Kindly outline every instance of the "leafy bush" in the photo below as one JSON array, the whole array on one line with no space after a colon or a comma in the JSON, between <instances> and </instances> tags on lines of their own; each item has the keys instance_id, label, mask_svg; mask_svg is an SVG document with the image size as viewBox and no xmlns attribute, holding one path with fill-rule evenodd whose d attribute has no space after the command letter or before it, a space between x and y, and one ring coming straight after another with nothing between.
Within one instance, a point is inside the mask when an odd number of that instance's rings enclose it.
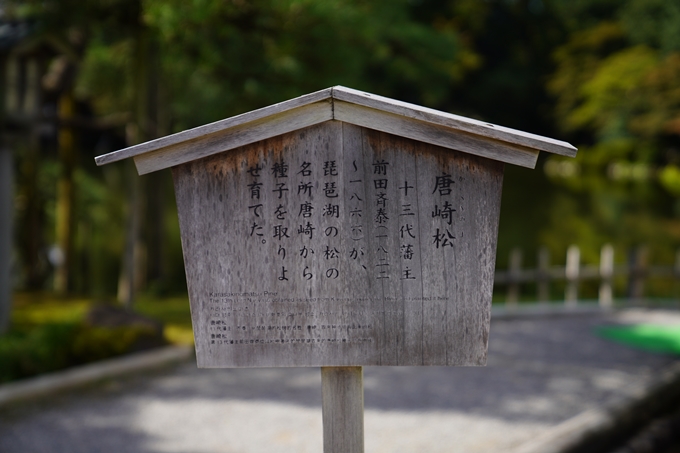
<instances>
[{"instance_id":1,"label":"leafy bush","mask_svg":"<svg viewBox=\"0 0 680 453\"><path fill-rule=\"evenodd\" d=\"M77 363L85 363L120 355L142 349L137 346L149 338L155 337L156 334L153 328L137 325L135 326L111 327L93 327L85 326L81 329L73 340L71 347L71 352L74 358Z\"/></svg>"},{"instance_id":2,"label":"leafy bush","mask_svg":"<svg viewBox=\"0 0 680 453\"><path fill-rule=\"evenodd\" d=\"M116 356L140 349L138 345L154 334L153 329L143 326L107 327L91 327L81 323L52 323L39 326L25 333L13 332L0 338L0 383L15 380L72 366Z\"/></svg>"},{"instance_id":3,"label":"leafy bush","mask_svg":"<svg viewBox=\"0 0 680 453\"><path fill-rule=\"evenodd\" d=\"M0 340L0 382L4 382L64 368L73 360L70 353L70 346L76 336L80 326L73 323L64 323L60 324L47 324L34 329L27 334L17 333L10 334Z\"/></svg>"}]
</instances>

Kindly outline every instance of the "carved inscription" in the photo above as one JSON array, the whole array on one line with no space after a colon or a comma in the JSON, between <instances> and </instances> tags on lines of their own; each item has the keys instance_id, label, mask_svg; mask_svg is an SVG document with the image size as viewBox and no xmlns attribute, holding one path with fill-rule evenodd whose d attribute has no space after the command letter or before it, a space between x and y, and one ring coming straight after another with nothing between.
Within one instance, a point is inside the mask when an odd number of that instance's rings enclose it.
<instances>
[{"instance_id":1,"label":"carved inscription","mask_svg":"<svg viewBox=\"0 0 680 453\"><path fill-rule=\"evenodd\" d=\"M368 320L376 316L392 315L403 316L403 310L313 311L319 303L344 304L351 302L371 303L376 301L369 298L359 300L339 297L298 299L288 298L278 298L274 292L248 293L209 293L209 303L210 319L207 331L210 337L210 344L232 346L260 344L278 345L291 344L373 342L373 324ZM279 303L296 303L307 304L307 310L300 311L281 309L275 311L270 308ZM430 302L430 298L412 298L421 301ZM446 300L443 296L438 300Z\"/></svg>"},{"instance_id":2,"label":"carved inscription","mask_svg":"<svg viewBox=\"0 0 680 453\"><path fill-rule=\"evenodd\" d=\"M485 357L502 167L494 162L450 152L444 155L438 148L336 122L332 122L184 165L174 170L199 366L241 366L482 364ZM453 338L463 336L461 344L453 344Z\"/></svg>"},{"instance_id":3,"label":"carved inscription","mask_svg":"<svg viewBox=\"0 0 680 453\"><path fill-rule=\"evenodd\" d=\"M417 238L420 216L419 205L423 205L427 215L444 220L442 227L433 227L428 232L431 239L425 246L428 252L440 249L453 248L456 239L454 222L456 209L452 203L455 181L445 172L420 183L432 188L430 197L418 200L416 182L405 180L400 184L389 176L390 161L375 158L371 164L373 172L368 179L369 192L365 191L364 177L355 159L346 175L349 199L340 198L337 160L324 161L316 164L304 161L300 164L292 185L298 188L292 195L282 195L289 191L288 182L279 182L279 178L288 178L289 164L283 157L274 162L258 161L246 171L250 176L242 193L247 195L242 203L247 206L250 217L248 233L243 239L261 245L263 250L275 250L271 257L277 262L277 279L283 286L292 279L302 283L318 279L338 279L348 266L357 266L376 279L415 280L419 279L407 263L420 257ZM365 257L368 246L364 239L367 232L374 238L374 248L369 250L375 257L374 269L367 269ZM399 218L391 218L392 204L398 200L397 191L402 192ZM342 217L350 221L350 231L341 231L341 227L331 221ZM262 179L268 177L272 180L269 185L275 187L270 194L261 192ZM315 274L308 263L315 260L323 263L321 272ZM407 262L400 273L392 269L397 258ZM389 249L388 237L398 237L398 249ZM267 167L271 167L271 173L262 173ZM268 244L269 240L275 244L273 249ZM297 255L302 259L296 260L291 254ZM230 209L243 209L237 205Z\"/></svg>"}]
</instances>

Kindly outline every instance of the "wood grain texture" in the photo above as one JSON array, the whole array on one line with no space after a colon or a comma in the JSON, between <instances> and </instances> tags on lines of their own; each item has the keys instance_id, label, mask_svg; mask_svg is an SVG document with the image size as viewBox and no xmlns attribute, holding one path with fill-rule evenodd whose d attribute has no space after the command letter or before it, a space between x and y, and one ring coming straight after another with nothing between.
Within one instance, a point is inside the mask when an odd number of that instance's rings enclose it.
<instances>
[{"instance_id":1,"label":"wood grain texture","mask_svg":"<svg viewBox=\"0 0 680 453\"><path fill-rule=\"evenodd\" d=\"M322 409L323 425L324 453L364 453L364 406L363 371L361 367L321 367L322 379Z\"/></svg>"},{"instance_id":2,"label":"wood grain texture","mask_svg":"<svg viewBox=\"0 0 680 453\"><path fill-rule=\"evenodd\" d=\"M102 165L133 157L167 147L190 141L251 123L258 122L271 116L276 116L310 104L330 99L332 88L322 90L269 106L232 117L173 134L100 156L95 159L97 165Z\"/></svg>"},{"instance_id":3,"label":"wood grain texture","mask_svg":"<svg viewBox=\"0 0 680 453\"><path fill-rule=\"evenodd\" d=\"M337 121L330 121L174 167L173 171L199 367L426 365L484 365L486 356L503 164L492 160ZM285 165L286 175L275 173Z\"/></svg>"},{"instance_id":4,"label":"wood grain texture","mask_svg":"<svg viewBox=\"0 0 680 453\"><path fill-rule=\"evenodd\" d=\"M543 151L572 157L576 155L577 149L570 144L566 142L472 119L372 94L336 85L332 90L333 99L371 108L438 125L455 130L502 141Z\"/></svg>"},{"instance_id":5,"label":"wood grain texture","mask_svg":"<svg viewBox=\"0 0 680 453\"><path fill-rule=\"evenodd\" d=\"M303 106L275 115L231 127L221 131L199 137L193 140L171 145L158 150L137 155L134 159L139 175L149 173L222 152L300 129L332 119L332 113L330 103L322 101Z\"/></svg>"},{"instance_id":6,"label":"wood grain texture","mask_svg":"<svg viewBox=\"0 0 680 453\"><path fill-rule=\"evenodd\" d=\"M484 157L528 168L534 168L538 157L539 151L529 148L485 138L445 128L439 125L412 119L400 115L341 101L334 101L334 116L337 120L435 145Z\"/></svg>"},{"instance_id":7,"label":"wood grain texture","mask_svg":"<svg viewBox=\"0 0 680 453\"><path fill-rule=\"evenodd\" d=\"M347 269L348 290L347 297L354 302L357 311L367 311L366 320L376 326L382 326L383 317L380 312L383 305L382 298L372 298L371 295L380 294L379 283L367 269L375 269L376 261L374 254L368 252L376 248L375 239L368 231L370 217L364 206L369 192L368 179L372 172L371 163L365 156L363 129L342 122L342 150L344 174L344 194L345 206L343 220L343 227L347 237L347 247L350 251ZM348 364L369 363L381 363L381 352L384 347L384 338L380 335L374 335L375 345L364 343L357 352L348 358ZM358 362L362 357L366 362Z\"/></svg>"},{"instance_id":8,"label":"wood grain texture","mask_svg":"<svg viewBox=\"0 0 680 453\"><path fill-rule=\"evenodd\" d=\"M526 167L534 168L539 150L574 157L577 150L568 143L467 118L338 86L306 95L281 103L97 157L97 166L133 157L141 175L242 146L321 122L335 119L397 135Z\"/></svg>"}]
</instances>

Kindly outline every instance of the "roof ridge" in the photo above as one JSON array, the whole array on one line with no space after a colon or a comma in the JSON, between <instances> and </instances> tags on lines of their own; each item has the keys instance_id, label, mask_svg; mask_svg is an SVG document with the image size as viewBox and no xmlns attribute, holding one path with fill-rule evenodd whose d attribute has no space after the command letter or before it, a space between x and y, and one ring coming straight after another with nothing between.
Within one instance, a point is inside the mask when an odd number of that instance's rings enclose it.
<instances>
[{"instance_id":1,"label":"roof ridge","mask_svg":"<svg viewBox=\"0 0 680 453\"><path fill-rule=\"evenodd\" d=\"M485 122L478 120L373 94L338 85L258 109L109 153L95 158L97 166L133 157L141 174L158 170L235 148L331 120L336 120L452 149L530 168L535 166L538 153L543 151L572 157L576 155L576 148L566 142Z\"/></svg>"}]
</instances>

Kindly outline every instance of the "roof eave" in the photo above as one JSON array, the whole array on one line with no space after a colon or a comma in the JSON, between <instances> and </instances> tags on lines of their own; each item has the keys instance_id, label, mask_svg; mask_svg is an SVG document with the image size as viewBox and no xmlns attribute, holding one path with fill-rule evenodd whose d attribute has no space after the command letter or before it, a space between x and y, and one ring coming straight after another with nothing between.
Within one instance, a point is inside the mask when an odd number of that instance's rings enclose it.
<instances>
[{"instance_id":1,"label":"roof eave","mask_svg":"<svg viewBox=\"0 0 680 453\"><path fill-rule=\"evenodd\" d=\"M144 174L177 165L330 120L338 120L489 158L530 168L534 167L540 151L574 157L577 149L568 143L467 118L343 87L335 86L256 110L96 157L96 165L103 165L129 158L134 158L139 173Z\"/></svg>"}]
</instances>

